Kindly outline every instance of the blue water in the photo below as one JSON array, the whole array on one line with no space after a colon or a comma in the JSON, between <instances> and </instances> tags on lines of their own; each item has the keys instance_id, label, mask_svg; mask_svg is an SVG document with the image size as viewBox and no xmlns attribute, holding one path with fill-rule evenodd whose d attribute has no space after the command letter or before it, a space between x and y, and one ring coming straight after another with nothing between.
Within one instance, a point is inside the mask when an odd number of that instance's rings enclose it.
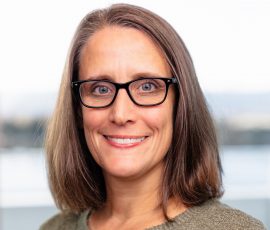
<instances>
[{"instance_id":1,"label":"blue water","mask_svg":"<svg viewBox=\"0 0 270 230\"><path fill-rule=\"evenodd\" d=\"M224 170L223 181L224 181L225 193L224 197L229 199L260 198L266 198L270 199L270 146L232 146L221 149L221 157Z\"/></svg>"},{"instance_id":2,"label":"blue water","mask_svg":"<svg viewBox=\"0 0 270 230\"><path fill-rule=\"evenodd\" d=\"M0 191L0 198L1 202L0 206L5 207L54 205L48 187L46 176L46 170L43 149L34 149L16 148L14 149L0 149L0 180L1 184ZM224 174L223 178L225 191L224 199L234 199L265 198L270 199L270 145L268 146L229 146L221 148L221 157L224 170Z\"/></svg>"}]
</instances>

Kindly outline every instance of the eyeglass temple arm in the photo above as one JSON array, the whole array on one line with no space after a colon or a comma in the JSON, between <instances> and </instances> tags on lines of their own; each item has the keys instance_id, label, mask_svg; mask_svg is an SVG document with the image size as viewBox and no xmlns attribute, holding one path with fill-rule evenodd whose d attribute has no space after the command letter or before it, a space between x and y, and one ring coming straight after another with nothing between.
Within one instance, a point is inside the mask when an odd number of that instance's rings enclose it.
<instances>
[{"instance_id":1,"label":"eyeglass temple arm","mask_svg":"<svg viewBox=\"0 0 270 230\"><path fill-rule=\"evenodd\" d=\"M79 84L76 82L71 82L71 87L74 88L78 87Z\"/></svg>"},{"instance_id":2,"label":"eyeglass temple arm","mask_svg":"<svg viewBox=\"0 0 270 230\"><path fill-rule=\"evenodd\" d=\"M174 84L177 84L178 82L177 78L176 77L172 77L174 78L171 78L171 82Z\"/></svg>"}]
</instances>

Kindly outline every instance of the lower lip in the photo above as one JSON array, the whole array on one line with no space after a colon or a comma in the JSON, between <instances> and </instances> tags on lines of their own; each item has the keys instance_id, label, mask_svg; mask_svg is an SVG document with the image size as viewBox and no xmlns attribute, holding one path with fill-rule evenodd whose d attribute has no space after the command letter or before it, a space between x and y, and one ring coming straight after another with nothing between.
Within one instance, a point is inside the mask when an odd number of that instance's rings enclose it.
<instances>
[{"instance_id":1,"label":"lower lip","mask_svg":"<svg viewBox=\"0 0 270 230\"><path fill-rule=\"evenodd\" d=\"M145 142L145 140L149 137L145 137L145 139L139 142L124 144L120 144L113 141L109 139L104 136L104 137L107 142L108 143L112 146L118 148L123 148L121 149L126 148L130 148L135 147Z\"/></svg>"}]
</instances>

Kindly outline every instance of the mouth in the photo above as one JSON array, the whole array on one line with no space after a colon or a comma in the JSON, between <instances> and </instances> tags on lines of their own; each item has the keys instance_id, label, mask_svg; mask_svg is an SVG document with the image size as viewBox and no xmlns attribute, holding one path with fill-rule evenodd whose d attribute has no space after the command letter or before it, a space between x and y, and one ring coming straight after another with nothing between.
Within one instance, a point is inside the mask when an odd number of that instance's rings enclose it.
<instances>
[{"instance_id":1,"label":"mouth","mask_svg":"<svg viewBox=\"0 0 270 230\"><path fill-rule=\"evenodd\" d=\"M115 136L103 135L109 144L115 147L125 148L129 147L133 147L138 145L145 141L148 137L149 136Z\"/></svg>"}]
</instances>

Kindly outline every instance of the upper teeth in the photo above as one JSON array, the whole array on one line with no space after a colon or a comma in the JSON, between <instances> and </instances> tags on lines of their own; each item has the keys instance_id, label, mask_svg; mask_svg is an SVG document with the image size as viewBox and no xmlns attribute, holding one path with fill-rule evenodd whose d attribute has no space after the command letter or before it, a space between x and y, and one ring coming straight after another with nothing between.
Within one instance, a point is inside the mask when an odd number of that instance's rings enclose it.
<instances>
[{"instance_id":1,"label":"upper teeth","mask_svg":"<svg viewBox=\"0 0 270 230\"><path fill-rule=\"evenodd\" d=\"M144 140L145 138L146 137L136 138L117 138L107 137L109 140L115 142L119 144L127 144L140 142Z\"/></svg>"}]
</instances>

